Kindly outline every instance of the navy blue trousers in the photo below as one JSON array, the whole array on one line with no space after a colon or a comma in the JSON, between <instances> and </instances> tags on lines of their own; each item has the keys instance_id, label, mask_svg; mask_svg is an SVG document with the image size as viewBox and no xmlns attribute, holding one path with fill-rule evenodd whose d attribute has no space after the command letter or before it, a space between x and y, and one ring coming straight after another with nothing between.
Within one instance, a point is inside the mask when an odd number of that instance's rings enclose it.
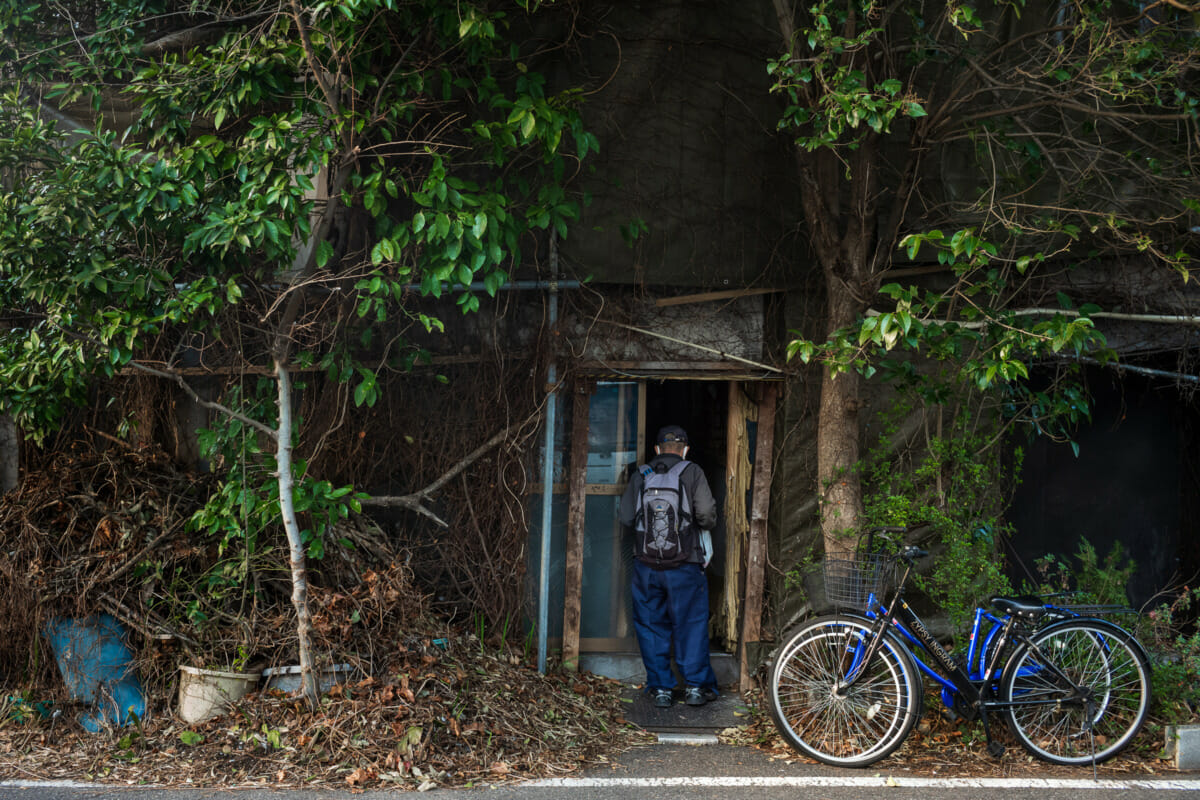
<instances>
[{"instance_id":1,"label":"navy blue trousers","mask_svg":"<svg viewBox=\"0 0 1200 800\"><path fill-rule=\"evenodd\" d=\"M686 685L717 689L717 680L710 661L708 628L709 610L707 580L701 565L688 563L673 569L655 570L635 559L632 580L633 618L636 635L647 675L646 690L675 689L676 679L670 668L670 659L673 645L675 661Z\"/></svg>"}]
</instances>

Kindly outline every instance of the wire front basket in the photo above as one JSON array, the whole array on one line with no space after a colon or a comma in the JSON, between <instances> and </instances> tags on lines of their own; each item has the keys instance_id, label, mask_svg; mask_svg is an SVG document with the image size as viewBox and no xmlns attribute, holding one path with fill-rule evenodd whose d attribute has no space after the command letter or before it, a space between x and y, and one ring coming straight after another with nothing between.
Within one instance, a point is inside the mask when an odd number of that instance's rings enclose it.
<instances>
[{"instance_id":1,"label":"wire front basket","mask_svg":"<svg viewBox=\"0 0 1200 800\"><path fill-rule=\"evenodd\" d=\"M823 564L826 596L834 606L845 609L861 611L867 609L869 595L873 593L879 598L895 582L896 564L894 557L882 554L865 554L852 558L825 558Z\"/></svg>"}]
</instances>

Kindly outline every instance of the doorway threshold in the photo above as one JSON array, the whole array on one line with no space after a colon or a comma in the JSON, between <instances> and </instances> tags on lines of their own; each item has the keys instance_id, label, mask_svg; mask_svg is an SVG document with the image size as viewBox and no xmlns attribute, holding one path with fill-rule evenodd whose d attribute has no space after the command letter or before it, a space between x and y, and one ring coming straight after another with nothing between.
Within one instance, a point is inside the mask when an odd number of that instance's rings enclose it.
<instances>
[{"instance_id":1,"label":"doorway threshold","mask_svg":"<svg viewBox=\"0 0 1200 800\"><path fill-rule=\"evenodd\" d=\"M589 652L581 653L579 659L580 668L591 673L629 684L641 684L645 682L645 670L639 652ZM740 671L737 657L726 653L714 652L709 656L720 687L737 687L740 677Z\"/></svg>"},{"instance_id":2,"label":"doorway threshold","mask_svg":"<svg viewBox=\"0 0 1200 800\"><path fill-rule=\"evenodd\" d=\"M580 668L626 684L621 694L625 720L649 732L658 733L660 743L715 744L719 733L725 729L747 724L751 719L746 705L738 693L739 669L736 657L726 653L711 653L710 658L721 693L717 699L702 706L688 706L683 702L682 691L677 690L676 702L668 709L657 708L644 690L645 670L638 652L591 652L580 655Z\"/></svg>"},{"instance_id":3,"label":"doorway threshold","mask_svg":"<svg viewBox=\"0 0 1200 800\"><path fill-rule=\"evenodd\" d=\"M701 706L689 706L682 702L682 692L678 691L676 701L670 708L657 708L641 686L627 686L621 696L627 721L646 731L659 734L659 743L716 744L718 735L727 729L747 724L751 721L749 710L734 686L722 687L720 697Z\"/></svg>"}]
</instances>

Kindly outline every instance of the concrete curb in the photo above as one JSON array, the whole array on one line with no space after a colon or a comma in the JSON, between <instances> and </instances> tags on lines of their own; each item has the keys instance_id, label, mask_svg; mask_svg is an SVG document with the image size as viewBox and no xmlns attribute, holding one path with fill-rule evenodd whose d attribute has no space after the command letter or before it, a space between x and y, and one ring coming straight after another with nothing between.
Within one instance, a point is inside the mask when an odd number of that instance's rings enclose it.
<instances>
[{"instance_id":1,"label":"concrete curb","mask_svg":"<svg viewBox=\"0 0 1200 800\"><path fill-rule=\"evenodd\" d=\"M1165 734L1165 750L1176 769L1181 771L1200 770L1200 724L1192 724L1177 726L1167 726Z\"/></svg>"},{"instance_id":2,"label":"concrete curb","mask_svg":"<svg viewBox=\"0 0 1200 800\"><path fill-rule=\"evenodd\" d=\"M719 738L714 734L696 734L674 733L658 733L657 738L658 744L679 744L700 746L713 745L719 744Z\"/></svg>"}]
</instances>

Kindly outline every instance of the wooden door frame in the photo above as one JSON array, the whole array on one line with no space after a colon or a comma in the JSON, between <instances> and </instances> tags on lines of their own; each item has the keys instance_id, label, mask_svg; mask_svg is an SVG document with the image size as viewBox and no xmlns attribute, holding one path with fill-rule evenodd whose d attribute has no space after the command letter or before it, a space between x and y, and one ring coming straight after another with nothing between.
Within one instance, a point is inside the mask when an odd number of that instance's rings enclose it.
<instances>
[{"instance_id":1,"label":"wooden door frame","mask_svg":"<svg viewBox=\"0 0 1200 800\"><path fill-rule=\"evenodd\" d=\"M758 386L756 451L748 522L726 519L727 555L736 558L736 564L727 560L727 573L740 569L744 574L744 593L734 592L734 603L729 605L728 594L732 586L726 581L727 607L737 617L740 605L741 629L737 644L741 676L739 689L743 692L754 685L747 661L748 645L760 641L764 586L767 525L770 507L770 485L772 477L775 411L778 397L778 383L773 381L755 381ZM580 651L581 607L586 496L594 492L586 482L590 404L596 385L596 380L577 378L573 387L573 411L568 480L568 510L564 568L563 667L568 671L578 671ZM731 401L726 433L727 465L731 469L744 469L746 465L734 464L729 452L736 449L738 423L744 426L747 414L734 410L733 392L742 392L742 381L728 380ZM638 443L645 437L645 380L639 380ZM619 493L619 486L604 486L604 494ZM741 510L741 504L734 503L734 511ZM731 507L727 491L726 510ZM738 482L730 480L727 486L733 487ZM734 584L743 584L739 575ZM745 537L744 548L741 539L743 530Z\"/></svg>"}]
</instances>

